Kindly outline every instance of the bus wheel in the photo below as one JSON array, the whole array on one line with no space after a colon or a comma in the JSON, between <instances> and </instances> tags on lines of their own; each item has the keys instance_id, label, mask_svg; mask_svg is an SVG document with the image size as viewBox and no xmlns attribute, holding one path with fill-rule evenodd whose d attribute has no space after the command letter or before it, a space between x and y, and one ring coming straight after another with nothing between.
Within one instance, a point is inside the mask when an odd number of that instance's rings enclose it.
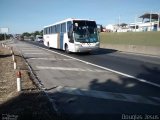
<instances>
[{"instance_id":1,"label":"bus wheel","mask_svg":"<svg viewBox=\"0 0 160 120\"><path fill-rule=\"evenodd\" d=\"M50 50L50 48L49 41L48 43L47 41L47 45Z\"/></svg>"},{"instance_id":2,"label":"bus wheel","mask_svg":"<svg viewBox=\"0 0 160 120\"><path fill-rule=\"evenodd\" d=\"M67 43L66 45L65 43L65 51L66 53L70 53L68 47Z\"/></svg>"}]
</instances>

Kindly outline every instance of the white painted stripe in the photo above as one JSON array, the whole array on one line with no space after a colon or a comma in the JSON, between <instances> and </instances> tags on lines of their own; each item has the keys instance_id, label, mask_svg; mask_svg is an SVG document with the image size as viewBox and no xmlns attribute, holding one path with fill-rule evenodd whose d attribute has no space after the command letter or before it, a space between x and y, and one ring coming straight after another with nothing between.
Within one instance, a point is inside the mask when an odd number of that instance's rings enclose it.
<instances>
[{"instance_id":1,"label":"white painted stripe","mask_svg":"<svg viewBox=\"0 0 160 120\"><path fill-rule=\"evenodd\" d=\"M26 54L45 54L45 55L49 53L23 53Z\"/></svg>"},{"instance_id":2,"label":"white painted stripe","mask_svg":"<svg viewBox=\"0 0 160 120\"><path fill-rule=\"evenodd\" d=\"M40 69L44 69L57 70L71 71L75 71L88 72L107 72L103 70L93 69L95 70L89 69L75 68L61 67L50 67L40 66L36 66L36 68Z\"/></svg>"},{"instance_id":3,"label":"white painted stripe","mask_svg":"<svg viewBox=\"0 0 160 120\"><path fill-rule=\"evenodd\" d=\"M45 48L40 47L35 45L32 45L38 48L43 49L47 51L49 51L63 56L76 60L90 65L103 69L117 74L130 78L135 79L141 82L149 84L160 88L160 85L156 83L148 81L144 79L138 78L134 76L127 74L114 70L101 66L88 62L87 62L83 60L78 59L70 56L66 55L53 51L49 50Z\"/></svg>"},{"instance_id":4,"label":"white painted stripe","mask_svg":"<svg viewBox=\"0 0 160 120\"><path fill-rule=\"evenodd\" d=\"M69 61L74 59L64 59L52 58L29 58L27 59L36 60L54 60L59 61L57 60L62 61Z\"/></svg>"},{"instance_id":5,"label":"white painted stripe","mask_svg":"<svg viewBox=\"0 0 160 120\"><path fill-rule=\"evenodd\" d=\"M22 51L40 51L42 50L32 49L28 49L30 50L26 49L22 49Z\"/></svg>"},{"instance_id":6,"label":"white painted stripe","mask_svg":"<svg viewBox=\"0 0 160 120\"><path fill-rule=\"evenodd\" d=\"M149 104L154 105L158 105L159 107L160 103L158 103L147 98L153 98L149 96L150 97L146 97L138 95L127 94L121 93L106 92L102 91L91 90L83 89L76 88L66 87L58 86L56 89L58 92L63 93L75 95L85 96L89 97L93 97L101 99L111 100L122 101L129 102L138 103Z\"/></svg>"},{"instance_id":7,"label":"white painted stripe","mask_svg":"<svg viewBox=\"0 0 160 120\"><path fill-rule=\"evenodd\" d=\"M38 49L34 47L34 48L30 46L29 47L20 45L21 46L17 46L20 48L26 50L28 50L32 49L36 50Z\"/></svg>"}]
</instances>

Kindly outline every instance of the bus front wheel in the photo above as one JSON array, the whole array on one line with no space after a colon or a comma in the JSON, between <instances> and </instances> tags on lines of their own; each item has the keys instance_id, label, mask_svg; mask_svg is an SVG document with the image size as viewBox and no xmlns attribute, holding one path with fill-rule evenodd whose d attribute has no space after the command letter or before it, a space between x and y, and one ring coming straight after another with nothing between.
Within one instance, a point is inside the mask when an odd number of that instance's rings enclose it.
<instances>
[{"instance_id":1,"label":"bus front wheel","mask_svg":"<svg viewBox=\"0 0 160 120\"><path fill-rule=\"evenodd\" d=\"M48 41L47 44L47 45L50 50L50 45Z\"/></svg>"},{"instance_id":2,"label":"bus front wheel","mask_svg":"<svg viewBox=\"0 0 160 120\"><path fill-rule=\"evenodd\" d=\"M67 43L66 45L65 43L65 51L66 53L70 53L68 47Z\"/></svg>"}]
</instances>

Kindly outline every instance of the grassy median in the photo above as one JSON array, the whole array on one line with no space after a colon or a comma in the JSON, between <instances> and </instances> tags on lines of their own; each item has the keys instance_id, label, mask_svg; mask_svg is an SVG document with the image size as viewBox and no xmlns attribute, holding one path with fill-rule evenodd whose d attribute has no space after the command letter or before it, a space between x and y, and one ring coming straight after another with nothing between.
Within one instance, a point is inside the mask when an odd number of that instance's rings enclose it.
<instances>
[{"instance_id":1,"label":"grassy median","mask_svg":"<svg viewBox=\"0 0 160 120\"><path fill-rule=\"evenodd\" d=\"M136 45L151 46L160 46L160 32L133 32L117 33L108 33L104 32L106 33L100 33L100 40L102 44L116 44L131 45Z\"/></svg>"}]
</instances>

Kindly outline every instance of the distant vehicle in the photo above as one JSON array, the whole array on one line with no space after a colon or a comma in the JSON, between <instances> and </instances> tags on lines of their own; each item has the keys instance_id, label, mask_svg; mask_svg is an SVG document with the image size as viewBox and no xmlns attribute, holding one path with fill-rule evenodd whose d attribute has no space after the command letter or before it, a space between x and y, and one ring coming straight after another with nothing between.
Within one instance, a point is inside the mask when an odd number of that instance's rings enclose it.
<instances>
[{"instance_id":1,"label":"distant vehicle","mask_svg":"<svg viewBox=\"0 0 160 120\"><path fill-rule=\"evenodd\" d=\"M64 50L68 53L71 52L89 52L98 49L100 44L99 39L98 31L97 30L97 26L95 21L90 20L74 19L70 18L68 19L67 19L51 25L45 26L43 31L44 45L49 47L51 48L55 48L59 49Z\"/></svg>"},{"instance_id":2,"label":"distant vehicle","mask_svg":"<svg viewBox=\"0 0 160 120\"><path fill-rule=\"evenodd\" d=\"M22 36L20 36L19 39L20 41L24 41L24 37Z\"/></svg>"},{"instance_id":3,"label":"distant vehicle","mask_svg":"<svg viewBox=\"0 0 160 120\"><path fill-rule=\"evenodd\" d=\"M40 35L36 35L36 37L35 41L38 42L43 42L43 37Z\"/></svg>"},{"instance_id":4,"label":"distant vehicle","mask_svg":"<svg viewBox=\"0 0 160 120\"><path fill-rule=\"evenodd\" d=\"M24 41L24 37L21 35L18 35L15 37L17 40Z\"/></svg>"}]
</instances>

